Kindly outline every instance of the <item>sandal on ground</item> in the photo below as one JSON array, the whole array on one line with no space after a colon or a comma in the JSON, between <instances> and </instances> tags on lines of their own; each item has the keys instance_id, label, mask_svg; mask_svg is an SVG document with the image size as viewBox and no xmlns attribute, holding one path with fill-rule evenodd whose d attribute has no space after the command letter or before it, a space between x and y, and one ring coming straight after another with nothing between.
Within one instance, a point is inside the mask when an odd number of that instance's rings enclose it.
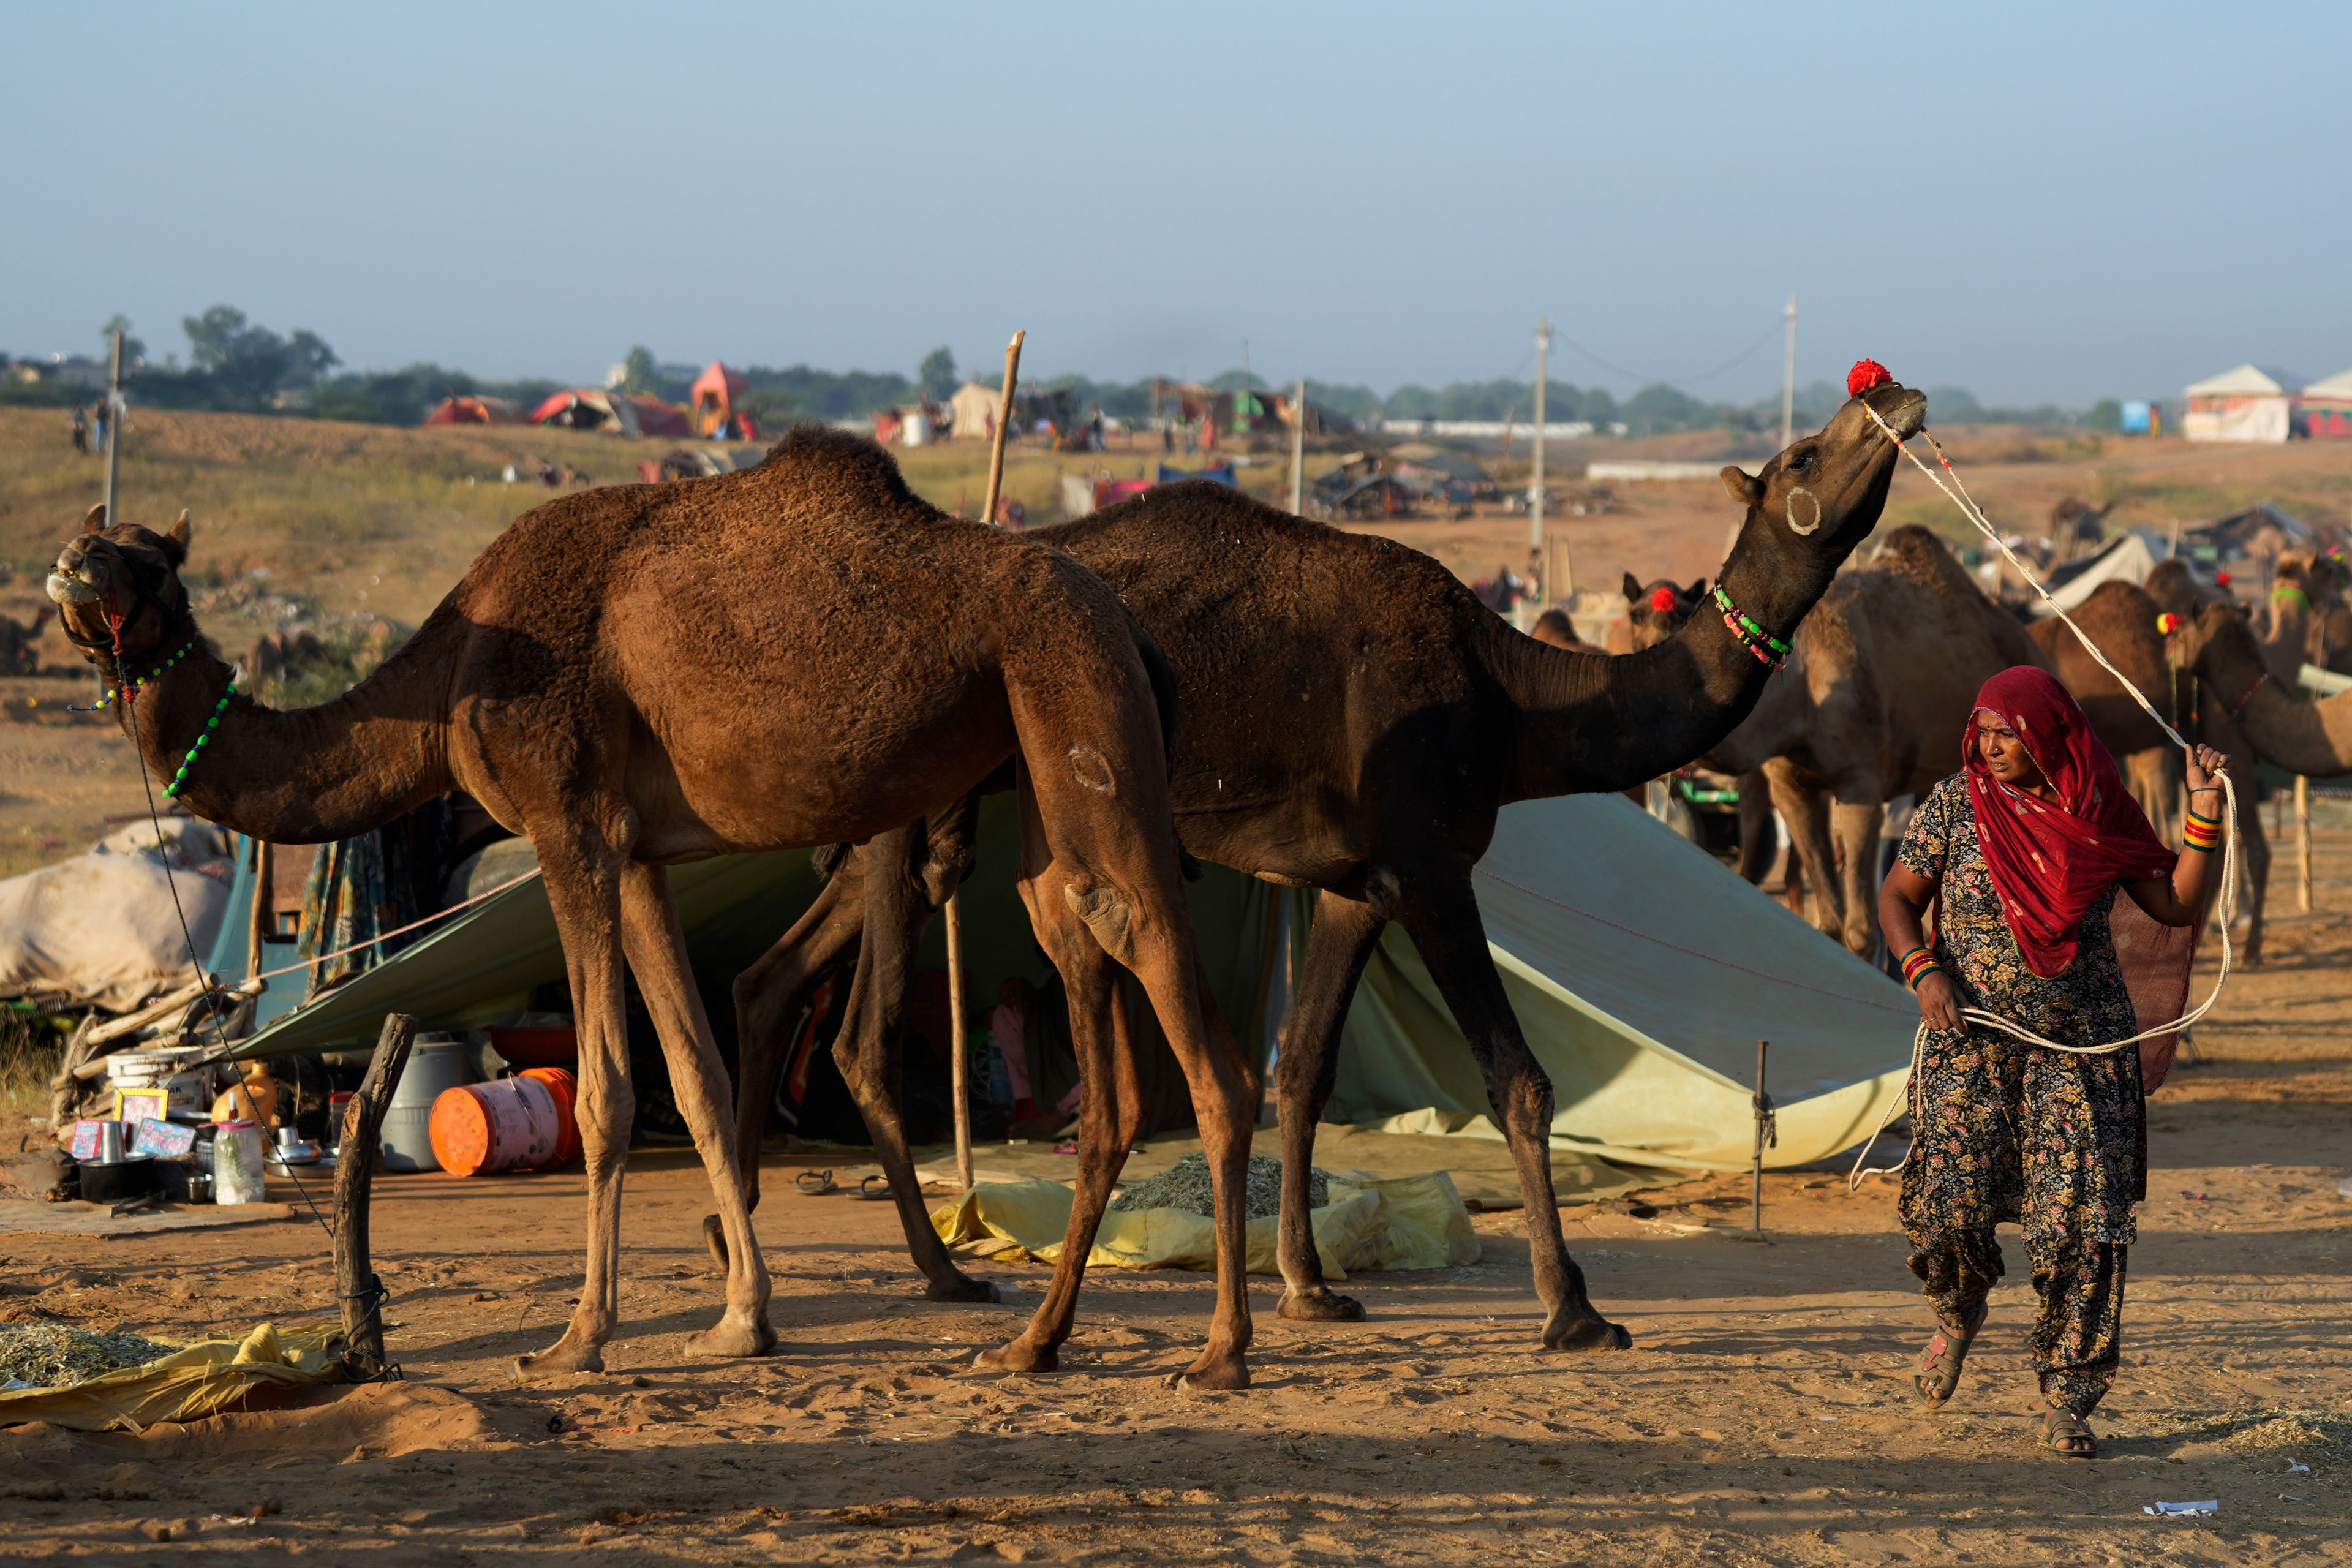
<instances>
[{"instance_id":1,"label":"sandal on ground","mask_svg":"<svg viewBox=\"0 0 2352 1568\"><path fill-rule=\"evenodd\" d=\"M807 1195L821 1195L836 1190L834 1172L829 1169L819 1171L803 1171L793 1178L799 1191Z\"/></svg>"},{"instance_id":2,"label":"sandal on ground","mask_svg":"<svg viewBox=\"0 0 2352 1568\"><path fill-rule=\"evenodd\" d=\"M857 1196L863 1199L874 1201L888 1199L893 1196L893 1190L887 1175L877 1173L863 1178L857 1190Z\"/></svg>"},{"instance_id":3,"label":"sandal on ground","mask_svg":"<svg viewBox=\"0 0 2352 1568\"><path fill-rule=\"evenodd\" d=\"M1979 1308L1973 1321L1961 1332L1941 1324L1928 1342L1914 1381L1921 1398L1931 1406L1940 1406L1951 1397L1958 1382L1969 1347L1985 1322L1990 1303Z\"/></svg>"},{"instance_id":4,"label":"sandal on ground","mask_svg":"<svg viewBox=\"0 0 2352 1568\"><path fill-rule=\"evenodd\" d=\"M2099 1457L2096 1441L2084 1418L2053 1405L2046 1405L2040 1443L2042 1447L2063 1457L2089 1459Z\"/></svg>"}]
</instances>

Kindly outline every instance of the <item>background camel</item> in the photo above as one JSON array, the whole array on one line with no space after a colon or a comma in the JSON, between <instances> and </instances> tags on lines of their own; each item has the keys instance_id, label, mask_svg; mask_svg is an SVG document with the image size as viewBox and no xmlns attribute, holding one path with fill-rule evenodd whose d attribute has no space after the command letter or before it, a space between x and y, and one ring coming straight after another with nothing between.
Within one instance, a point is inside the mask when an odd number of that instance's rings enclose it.
<instances>
[{"instance_id":1,"label":"background camel","mask_svg":"<svg viewBox=\"0 0 2352 1568\"><path fill-rule=\"evenodd\" d=\"M1722 614L1694 616L1675 637L1626 658L1556 649L1515 633L1430 557L1381 538L1349 534L1291 517L1213 484L1167 486L1038 535L1089 565L1123 595L1194 697L1181 706L1171 755L1179 831L1192 853L1283 885L1320 888L1296 1003L1282 1029L1277 1089L1285 1166L1280 1238L1284 1316L1323 1321L1360 1318L1360 1306L1326 1288L1307 1226L1307 1186L1315 1127L1332 1090L1339 1032L1372 945L1391 920L1404 926L1479 1062L1519 1176L1548 1348L1622 1347L1631 1337L1595 1310L1561 1237L1549 1160L1553 1089L1524 1040L1490 956L1471 879L1502 804L1528 797L1625 788L1677 767L1718 741L1766 689L1769 667ZM1720 585L1740 614L1783 642L1881 513L1897 452L1855 401L1752 477L1733 467L1722 478L1747 514ZM738 1110L743 1150L756 1150L793 1003L776 999L860 942L859 968L901 971L933 897L934 870L953 865L911 832L888 847L870 844L744 986ZM1868 394L1877 413L1906 436L1924 424L1925 398L1888 384ZM976 1293L918 1223L908 1239L937 1290ZM886 894L908 918L898 931L846 919L847 905ZM914 1175L895 1139L877 1139L893 1184L911 1188ZM846 1066L890 1041L848 1042L835 1044ZM887 1069L850 1075L852 1089L891 1079Z\"/></svg>"},{"instance_id":2,"label":"background camel","mask_svg":"<svg viewBox=\"0 0 2352 1568\"><path fill-rule=\"evenodd\" d=\"M1189 1375L1214 1387L1246 1382L1241 1210L1251 1110L1248 1075L1208 1004L1182 902L1156 688L1133 620L1099 580L1058 552L928 507L872 442L812 427L792 433L760 468L722 477L573 494L529 511L489 545L410 642L358 688L321 707L279 713L233 694L232 671L200 643L179 576L190 537L184 515L167 538L91 516L59 557L48 585L72 632L109 678L159 672L119 709L146 762L196 815L278 843L349 837L456 786L534 845L566 956L580 1040L580 1121L591 1190L586 1285L562 1340L519 1366L527 1376L598 1368L617 1317L618 1201L631 1113L621 962L635 974L714 1189L730 1255L725 1317L688 1344L693 1354L750 1355L770 1349L769 1284L726 1131L725 1075L690 975L665 867L715 854L868 838L956 801L1019 749L1024 826L1021 888L1039 941L1066 976L1083 1060L1109 1078L1114 959L1139 975L1188 1075L1217 1185L1220 1295L1210 1342ZM1065 1321L1116 1163L1098 1134L1083 1163L1068 1249L1042 1319ZM1013 1368L1051 1364L1051 1344L1034 1332L988 1357Z\"/></svg>"},{"instance_id":3,"label":"background camel","mask_svg":"<svg viewBox=\"0 0 2352 1568\"><path fill-rule=\"evenodd\" d=\"M2096 661L2064 624L2053 615L2032 622L2028 630L2046 663L2082 706L2096 734L2119 763L2127 785L2161 838L2168 843L2178 829L2183 776L2182 754L2118 680ZM2106 657L2179 729L2169 705L2173 674L2163 636L2157 627L2158 605L2141 588L2118 580L2103 584L2069 615Z\"/></svg>"}]
</instances>

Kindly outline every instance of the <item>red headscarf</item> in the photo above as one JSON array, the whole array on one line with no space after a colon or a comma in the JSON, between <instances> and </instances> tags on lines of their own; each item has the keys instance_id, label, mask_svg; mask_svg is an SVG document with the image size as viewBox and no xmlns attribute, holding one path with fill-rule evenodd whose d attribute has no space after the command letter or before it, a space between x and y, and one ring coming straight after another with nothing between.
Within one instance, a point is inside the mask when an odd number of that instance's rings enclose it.
<instances>
[{"instance_id":1,"label":"red headscarf","mask_svg":"<svg viewBox=\"0 0 2352 1568\"><path fill-rule=\"evenodd\" d=\"M1969 719L1962 753L1980 847L2009 923L2032 973L2055 978L2076 956L2080 920L2094 903L2116 883L2168 874L2176 862L2125 786L2116 765L2072 695L2048 671L2018 666L1996 675L1982 687ZM1985 710L1996 715L2019 737L2058 797L2055 805L1998 783L1978 750L1977 714Z\"/></svg>"}]
</instances>

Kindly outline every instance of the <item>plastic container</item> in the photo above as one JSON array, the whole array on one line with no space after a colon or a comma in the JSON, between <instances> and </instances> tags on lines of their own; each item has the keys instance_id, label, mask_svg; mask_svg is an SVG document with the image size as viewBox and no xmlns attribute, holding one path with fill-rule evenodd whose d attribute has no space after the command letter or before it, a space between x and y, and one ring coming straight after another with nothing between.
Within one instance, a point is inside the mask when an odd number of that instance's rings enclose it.
<instances>
[{"instance_id":1,"label":"plastic container","mask_svg":"<svg viewBox=\"0 0 2352 1568\"><path fill-rule=\"evenodd\" d=\"M265 1142L262 1127L254 1121L237 1121L217 1123L213 1146L214 1202L224 1206L262 1202L265 1194Z\"/></svg>"},{"instance_id":2,"label":"plastic container","mask_svg":"<svg viewBox=\"0 0 2352 1568\"><path fill-rule=\"evenodd\" d=\"M116 1089L163 1089L168 1093L167 1110L170 1117L185 1121L200 1121L207 1117L213 1095L213 1075L209 1069L190 1068L190 1064L202 1058L202 1050L159 1048L116 1052L108 1060L109 1080Z\"/></svg>"},{"instance_id":3,"label":"plastic container","mask_svg":"<svg viewBox=\"0 0 2352 1568\"><path fill-rule=\"evenodd\" d=\"M473 1048L445 1035L418 1037L381 1123L380 1146L384 1169L397 1173L439 1169L432 1144L430 1129L434 1105L444 1090L474 1081Z\"/></svg>"},{"instance_id":4,"label":"plastic container","mask_svg":"<svg viewBox=\"0 0 2352 1568\"><path fill-rule=\"evenodd\" d=\"M581 1156L582 1145L576 1113L577 1086L574 1075L567 1069L557 1068L538 1068L528 1070L520 1077L544 1084L554 1099L559 1119L559 1138L556 1149L549 1163L549 1166L562 1166Z\"/></svg>"},{"instance_id":5,"label":"plastic container","mask_svg":"<svg viewBox=\"0 0 2352 1568\"><path fill-rule=\"evenodd\" d=\"M546 1083L520 1077L444 1089L432 1109L429 1130L433 1151L442 1170L461 1177L517 1169L539 1169L551 1163L562 1134L555 1098Z\"/></svg>"}]
</instances>

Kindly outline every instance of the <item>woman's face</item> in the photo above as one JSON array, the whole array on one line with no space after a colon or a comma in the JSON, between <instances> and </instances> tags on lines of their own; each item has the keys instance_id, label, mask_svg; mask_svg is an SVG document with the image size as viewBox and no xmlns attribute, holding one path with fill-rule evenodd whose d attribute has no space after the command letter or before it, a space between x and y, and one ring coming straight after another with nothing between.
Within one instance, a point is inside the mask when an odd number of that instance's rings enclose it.
<instances>
[{"instance_id":1,"label":"woman's face","mask_svg":"<svg viewBox=\"0 0 2352 1568\"><path fill-rule=\"evenodd\" d=\"M1979 751L1995 779L2012 787L2028 793L2043 787L2044 778L2023 743L1999 715L1980 709L1975 716Z\"/></svg>"}]
</instances>

